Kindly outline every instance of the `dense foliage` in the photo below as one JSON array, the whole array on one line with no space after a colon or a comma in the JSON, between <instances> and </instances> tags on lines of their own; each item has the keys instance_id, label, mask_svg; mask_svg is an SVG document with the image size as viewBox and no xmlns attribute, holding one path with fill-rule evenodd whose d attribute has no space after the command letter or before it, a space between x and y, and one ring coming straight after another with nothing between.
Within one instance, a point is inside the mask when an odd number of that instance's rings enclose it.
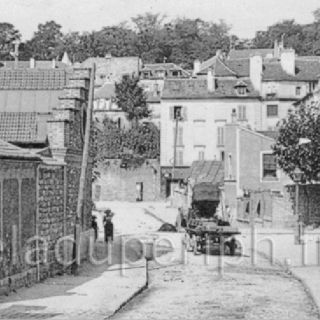
<instances>
[{"instance_id":1,"label":"dense foliage","mask_svg":"<svg viewBox=\"0 0 320 320\"><path fill-rule=\"evenodd\" d=\"M320 122L319 111L316 106L308 107L302 104L296 113L291 113L288 118L283 120L279 127L279 131L280 135L273 149L277 157L277 161L280 168L292 178L295 168L299 168L308 182L319 180L320 166ZM299 139L302 138L308 139L312 142L305 144L299 144Z\"/></svg>"},{"instance_id":2,"label":"dense foliage","mask_svg":"<svg viewBox=\"0 0 320 320\"><path fill-rule=\"evenodd\" d=\"M97 121L95 123L95 127L97 131L95 147L96 145L96 163L106 162L107 159L120 159L125 164L127 168L134 168L138 167L148 159L158 159L160 154L160 136L159 131L155 125L151 123L141 124L134 126L129 129L120 129L117 124L107 118L106 117L102 123Z\"/></svg>"},{"instance_id":3,"label":"dense foliage","mask_svg":"<svg viewBox=\"0 0 320 320\"><path fill-rule=\"evenodd\" d=\"M150 113L146 100L146 95L143 89L139 84L139 77L131 76L126 76L128 77L123 77L121 82L115 84L115 92L116 96L115 98L115 102L119 108L126 113L128 120L137 124L139 120L148 117Z\"/></svg>"}]
</instances>

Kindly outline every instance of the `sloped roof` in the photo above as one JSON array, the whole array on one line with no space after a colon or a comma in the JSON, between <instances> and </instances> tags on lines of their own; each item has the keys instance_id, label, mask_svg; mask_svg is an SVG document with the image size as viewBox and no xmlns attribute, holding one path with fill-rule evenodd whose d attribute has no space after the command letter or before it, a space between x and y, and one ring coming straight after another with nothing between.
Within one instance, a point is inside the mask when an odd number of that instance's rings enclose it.
<instances>
[{"instance_id":1,"label":"sloped roof","mask_svg":"<svg viewBox=\"0 0 320 320\"><path fill-rule=\"evenodd\" d=\"M218 186L223 182L224 176L224 167L223 162L217 161L194 161L191 166L188 174L189 182L193 188L193 200L198 201L219 201L219 191Z\"/></svg>"},{"instance_id":2,"label":"sloped roof","mask_svg":"<svg viewBox=\"0 0 320 320\"><path fill-rule=\"evenodd\" d=\"M246 80L244 81L247 85L247 95L239 95L236 89L237 79L216 79L216 90L213 92L209 92L207 89L207 80L203 79L169 79L164 81L164 88L162 94L162 99L207 99L230 98L257 98L260 96L259 92L255 91L250 81Z\"/></svg>"},{"instance_id":3,"label":"sloped roof","mask_svg":"<svg viewBox=\"0 0 320 320\"><path fill-rule=\"evenodd\" d=\"M11 144L4 141L0 140L0 159L11 159L30 160L34 160L41 161L41 157L24 149L15 146Z\"/></svg>"},{"instance_id":4,"label":"sloped roof","mask_svg":"<svg viewBox=\"0 0 320 320\"><path fill-rule=\"evenodd\" d=\"M7 142L18 143L27 143L25 144L39 143L44 144L47 138L46 133L46 122L50 116L49 114L42 115L32 112L0 112L0 139Z\"/></svg>"},{"instance_id":5,"label":"sloped roof","mask_svg":"<svg viewBox=\"0 0 320 320\"><path fill-rule=\"evenodd\" d=\"M263 66L263 75L262 79L265 81L275 80L280 81L317 81L320 74L320 60L316 59L304 59L303 56L295 59L295 75L291 75L285 72L282 68L280 62L270 63L265 63Z\"/></svg>"},{"instance_id":6,"label":"sloped roof","mask_svg":"<svg viewBox=\"0 0 320 320\"><path fill-rule=\"evenodd\" d=\"M264 58L266 58L268 54L272 54L274 53L274 49L245 49L243 50L231 49L228 55L229 59L237 59L250 58L250 56L254 54L258 54L262 56Z\"/></svg>"},{"instance_id":7,"label":"sloped roof","mask_svg":"<svg viewBox=\"0 0 320 320\"><path fill-rule=\"evenodd\" d=\"M256 131L259 133L263 135L271 138L275 140L277 140L279 136L279 131Z\"/></svg>"},{"instance_id":8,"label":"sloped roof","mask_svg":"<svg viewBox=\"0 0 320 320\"><path fill-rule=\"evenodd\" d=\"M224 167L223 162L219 161L211 160L213 161L194 161L192 164L186 177L190 179L190 180L193 185L197 184L204 183L218 184L222 182L224 178Z\"/></svg>"},{"instance_id":9,"label":"sloped roof","mask_svg":"<svg viewBox=\"0 0 320 320\"><path fill-rule=\"evenodd\" d=\"M35 68L38 69L51 69L52 67L52 60L48 61L42 60L35 60ZM15 61L1 61L0 63L0 67L9 68L15 68ZM30 68L30 61L18 61L18 68L21 69L26 69ZM69 67L66 63L59 61L55 61L55 68L60 69L65 69Z\"/></svg>"},{"instance_id":10,"label":"sloped roof","mask_svg":"<svg viewBox=\"0 0 320 320\"><path fill-rule=\"evenodd\" d=\"M15 90L19 89L34 90L61 90L66 85L67 81L67 74L64 70L58 69L12 69L0 68L0 90Z\"/></svg>"},{"instance_id":11,"label":"sloped roof","mask_svg":"<svg viewBox=\"0 0 320 320\"><path fill-rule=\"evenodd\" d=\"M115 96L115 84L113 83L106 83L95 92L94 98L97 99L110 99Z\"/></svg>"},{"instance_id":12,"label":"sloped roof","mask_svg":"<svg viewBox=\"0 0 320 320\"><path fill-rule=\"evenodd\" d=\"M182 72L182 77L189 77L190 75L187 71L177 65L173 63L157 63L153 64L145 64L141 70L141 72L146 71L151 71L153 77L154 76L157 75L154 73L158 70L172 71L178 71L178 70Z\"/></svg>"},{"instance_id":13,"label":"sloped roof","mask_svg":"<svg viewBox=\"0 0 320 320\"><path fill-rule=\"evenodd\" d=\"M212 67L214 70L215 68L215 66L217 58L218 57L214 56L213 57L201 63L199 72L197 73L200 74L205 74L207 73L209 68Z\"/></svg>"}]
</instances>

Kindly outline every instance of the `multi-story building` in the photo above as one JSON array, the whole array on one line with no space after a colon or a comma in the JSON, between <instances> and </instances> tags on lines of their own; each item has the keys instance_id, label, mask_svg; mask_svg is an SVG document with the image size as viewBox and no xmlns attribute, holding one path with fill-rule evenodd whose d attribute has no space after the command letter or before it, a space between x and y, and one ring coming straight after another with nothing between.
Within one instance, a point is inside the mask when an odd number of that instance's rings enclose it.
<instances>
[{"instance_id":1,"label":"multi-story building","mask_svg":"<svg viewBox=\"0 0 320 320\"><path fill-rule=\"evenodd\" d=\"M238 122L244 126L248 126L254 129L259 125L260 117L260 94L255 88L255 75L252 71L251 78L237 79L231 70L226 66L225 77L216 77L210 68L206 79L171 79L165 81L164 88L162 95L161 112L161 165L163 177L163 192L169 195L170 186L174 186L179 180L184 178L184 174L195 160L223 160L225 156L224 147L224 126L226 122L231 121L231 113L237 114ZM183 116L177 121L178 112ZM255 58L251 58L251 63L255 64ZM172 170L175 159L176 168ZM221 73L224 65L221 61Z\"/></svg>"}]
</instances>

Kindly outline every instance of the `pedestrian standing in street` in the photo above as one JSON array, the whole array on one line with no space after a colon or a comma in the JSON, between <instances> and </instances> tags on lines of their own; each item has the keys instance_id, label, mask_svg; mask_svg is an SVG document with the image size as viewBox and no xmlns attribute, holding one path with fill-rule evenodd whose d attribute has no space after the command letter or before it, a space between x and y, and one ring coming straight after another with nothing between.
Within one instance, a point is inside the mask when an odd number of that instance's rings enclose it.
<instances>
[{"instance_id":1,"label":"pedestrian standing in street","mask_svg":"<svg viewBox=\"0 0 320 320\"><path fill-rule=\"evenodd\" d=\"M94 230L95 241L97 241L98 237L98 225L96 216L92 216L92 227Z\"/></svg>"},{"instance_id":2,"label":"pedestrian standing in street","mask_svg":"<svg viewBox=\"0 0 320 320\"><path fill-rule=\"evenodd\" d=\"M110 209L106 209L104 213L105 213L103 220L104 227L105 241L106 242L112 242L113 240L113 234L114 232L113 227L112 218L114 214L112 213Z\"/></svg>"}]
</instances>

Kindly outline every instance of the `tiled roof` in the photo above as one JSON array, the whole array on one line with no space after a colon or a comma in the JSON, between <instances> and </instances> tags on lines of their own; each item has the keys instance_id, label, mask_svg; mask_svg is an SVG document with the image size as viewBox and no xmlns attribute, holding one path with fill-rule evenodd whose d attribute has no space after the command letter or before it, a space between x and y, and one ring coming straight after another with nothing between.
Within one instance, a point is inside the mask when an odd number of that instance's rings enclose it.
<instances>
[{"instance_id":1,"label":"tiled roof","mask_svg":"<svg viewBox=\"0 0 320 320\"><path fill-rule=\"evenodd\" d=\"M190 178L195 183L219 183L223 180L224 176L224 167L223 162L219 161L215 161L211 160L213 161L194 161L191 166L187 176L187 178Z\"/></svg>"},{"instance_id":2,"label":"tiled roof","mask_svg":"<svg viewBox=\"0 0 320 320\"><path fill-rule=\"evenodd\" d=\"M40 61L35 60L35 68L38 69L51 69L52 67L52 61L38 60ZM15 68L15 61L1 61L0 64L1 64L0 67L9 68ZM25 69L30 68L30 61L18 61L18 68L21 69ZM68 65L67 64L60 61L56 61L55 63L56 67L54 67L60 69L64 69L68 68Z\"/></svg>"},{"instance_id":3,"label":"tiled roof","mask_svg":"<svg viewBox=\"0 0 320 320\"><path fill-rule=\"evenodd\" d=\"M32 160L36 160L40 161L41 157L24 149L15 146L11 144L4 141L0 140L0 159L11 159Z\"/></svg>"},{"instance_id":4,"label":"tiled roof","mask_svg":"<svg viewBox=\"0 0 320 320\"><path fill-rule=\"evenodd\" d=\"M0 112L0 139L8 142L17 143L46 143L46 120L51 116L47 115L39 115L35 113L31 112Z\"/></svg>"},{"instance_id":5,"label":"tiled roof","mask_svg":"<svg viewBox=\"0 0 320 320\"><path fill-rule=\"evenodd\" d=\"M214 69L215 69L215 66L217 58L216 56L213 57L201 63L199 72L197 73L200 74L206 74L208 72L208 68L211 67Z\"/></svg>"},{"instance_id":6,"label":"tiled roof","mask_svg":"<svg viewBox=\"0 0 320 320\"><path fill-rule=\"evenodd\" d=\"M222 60L218 58L215 57L211 59L211 63L207 63L200 69L201 71L197 74L207 74L209 68L212 67L214 70L216 76L219 77L248 77L250 72L250 63L249 59L236 59Z\"/></svg>"},{"instance_id":7,"label":"tiled roof","mask_svg":"<svg viewBox=\"0 0 320 320\"><path fill-rule=\"evenodd\" d=\"M155 72L158 70L171 71L181 71L182 75L182 77L188 77L190 76L189 73L177 65L173 63L157 63L155 64L145 64L141 70L141 72L146 71L151 71L152 76L155 76Z\"/></svg>"},{"instance_id":8,"label":"tiled roof","mask_svg":"<svg viewBox=\"0 0 320 320\"><path fill-rule=\"evenodd\" d=\"M165 81L162 95L162 99L208 99L231 98L256 98L260 96L259 93L254 90L250 81L245 79L244 83L247 84L247 95L239 95L235 87L236 87L238 80L236 79L216 79L216 90L213 92L209 92L207 89L207 80L201 79L170 79Z\"/></svg>"},{"instance_id":9,"label":"tiled roof","mask_svg":"<svg viewBox=\"0 0 320 320\"><path fill-rule=\"evenodd\" d=\"M35 90L55 90L62 89L66 85L67 79L67 74L64 70L58 69L10 69L0 68L0 90L14 90L18 89Z\"/></svg>"},{"instance_id":10,"label":"tiled roof","mask_svg":"<svg viewBox=\"0 0 320 320\"><path fill-rule=\"evenodd\" d=\"M241 50L231 49L228 55L229 59L237 59L250 58L250 56L254 54L258 54L265 58L268 56L266 55L272 54L273 56L274 50L275 49L247 49Z\"/></svg>"},{"instance_id":11,"label":"tiled roof","mask_svg":"<svg viewBox=\"0 0 320 320\"><path fill-rule=\"evenodd\" d=\"M316 59L304 59L303 56L295 59L295 75L291 75L286 73L282 68L280 62L270 63L264 63L263 78L264 81L268 80L287 81L314 81L318 80L318 76L320 75L320 61Z\"/></svg>"},{"instance_id":12,"label":"tiled roof","mask_svg":"<svg viewBox=\"0 0 320 320\"><path fill-rule=\"evenodd\" d=\"M95 96L94 94L95 99L110 99L115 96L115 84L113 83L106 83L95 92Z\"/></svg>"}]
</instances>

